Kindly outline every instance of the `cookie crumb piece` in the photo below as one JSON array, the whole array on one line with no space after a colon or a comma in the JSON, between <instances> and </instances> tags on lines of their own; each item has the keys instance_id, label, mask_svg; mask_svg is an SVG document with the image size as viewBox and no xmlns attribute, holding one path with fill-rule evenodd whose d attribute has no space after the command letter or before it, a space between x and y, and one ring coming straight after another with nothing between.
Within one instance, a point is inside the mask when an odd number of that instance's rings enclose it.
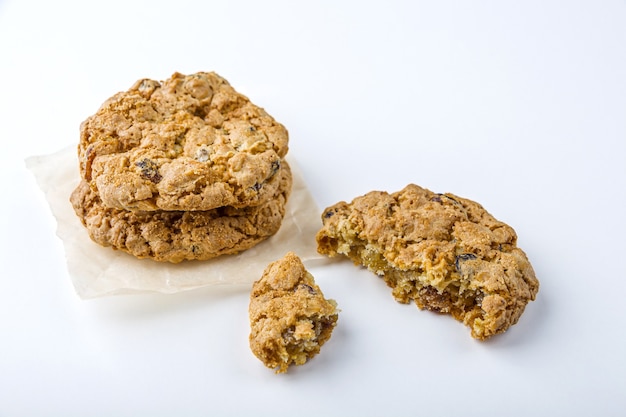
<instances>
[{"instance_id":1,"label":"cookie crumb piece","mask_svg":"<svg viewBox=\"0 0 626 417\"><path fill-rule=\"evenodd\" d=\"M274 369L276 373L286 373L290 364L302 365L319 352L322 345L329 339L338 319L338 309L335 301L325 299L322 292L315 282L313 277L305 268L300 258L292 252L288 252L283 258L268 265L261 278L253 284L250 299L249 312L251 331L249 338L250 347L255 356L269 368Z\"/></svg>"}]
</instances>

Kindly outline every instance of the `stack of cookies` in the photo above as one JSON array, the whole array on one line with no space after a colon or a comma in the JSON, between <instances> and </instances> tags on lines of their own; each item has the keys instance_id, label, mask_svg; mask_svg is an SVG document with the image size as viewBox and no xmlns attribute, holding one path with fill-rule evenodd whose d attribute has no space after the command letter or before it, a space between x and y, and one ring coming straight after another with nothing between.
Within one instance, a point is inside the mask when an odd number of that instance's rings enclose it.
<instances>
[{"instance_id":1,"label":"stack of cookies","mask_svg":"<svg viewBox=\"0 0 626 417\"><path fill-rule=\"evenodd\" d=\"M81 124L78 154L81 182L70 197L73 208L93 240L99 244L127 252L137 257L176 263L185 260L206 260L220 255L237 253L250 248L275 234L281 226L292 185L291 170L284 158L288 151L288 134L287 129L243 95L235 91L225 79L214 73L198 73L190 75L175 73L170 79L160 82L148 79L139 80L127 91L118 93L106 101L97 112Z\"/></svg>"}]
</instances>

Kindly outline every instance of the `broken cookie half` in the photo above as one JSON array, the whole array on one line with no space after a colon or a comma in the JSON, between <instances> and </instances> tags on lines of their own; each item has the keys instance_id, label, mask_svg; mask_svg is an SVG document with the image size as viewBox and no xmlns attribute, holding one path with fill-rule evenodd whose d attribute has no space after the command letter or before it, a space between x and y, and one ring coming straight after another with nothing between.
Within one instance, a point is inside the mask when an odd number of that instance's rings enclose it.
<instances>
[{"instance_id":1,"label":"broken cookie half","mask_svg":"<svg viewBox=\"0 0 626 417\"><path fill-rule=\"evenodd\" d=\"M301 365L320 352L320 348L330 338L338 318L337 303L333 300L327 300L309 272L305 268L299 257L290 251L285 257L270 264L265 270L261 278L254 283L251 291L249 309L251 332L249 336L250 347L255 356L277 373L285 373L292 364Z\"/></svg>"},{"instance_id":2,"label":"broken cookie half","mask_svg":"<svg viewBox=\"0 0 626 417\"><path fill-rule=\"evenodd\" d=\"M482 340L503 332L518 321L529 301L534 300L539 288L539 283L525 253L516 246L517 235L511 227L495 219L478 203L450 194L437 194L411 183L401 191L394 193L374 191L356 198L350 203L340 202L326 209L322 215L323 226L316 236L319 253L334 256L341 254L381 276L391 288L395 299L403 304L413 300L419 308L449 314L470 327L473 338Z\"/></svg>"}]
</instances>

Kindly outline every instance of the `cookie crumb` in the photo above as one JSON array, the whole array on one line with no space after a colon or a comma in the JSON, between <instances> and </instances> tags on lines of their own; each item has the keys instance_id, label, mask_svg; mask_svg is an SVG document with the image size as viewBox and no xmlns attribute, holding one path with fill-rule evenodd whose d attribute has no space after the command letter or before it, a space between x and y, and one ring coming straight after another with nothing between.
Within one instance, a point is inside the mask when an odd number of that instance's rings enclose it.
<instances>
[{"instance_id":1,"label":"cookie crumb","mask_svg":"<svg viewBox=\"0 0 626 417\"><path fill-rule=\"evenodd\" d=\"M249 337L250 347L254 355L269 368L274 369L276 373L286 373L290 365L302 365L319 353L323 344L329 340L338 320L337 304L334 300L326 299L313 277L305 268L300 258L294 252L289 252L283 258L268 265L261 278L253 284L250 299L249 312L251 331Z\"/></svg>"}]
</instances>

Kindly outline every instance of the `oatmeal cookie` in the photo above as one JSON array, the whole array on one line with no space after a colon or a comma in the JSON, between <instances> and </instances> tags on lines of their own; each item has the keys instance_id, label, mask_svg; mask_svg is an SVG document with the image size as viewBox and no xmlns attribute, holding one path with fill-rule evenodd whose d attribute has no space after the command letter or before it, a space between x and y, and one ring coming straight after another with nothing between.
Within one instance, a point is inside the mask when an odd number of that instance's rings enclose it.
<instances>
[{"instance_id":1,"label":"oatmeal cookie","mask_svg":"<svg viewBox=\"0 0 626 417\"><path fill-rule=\"evenodd\" d=\"M71 202L76 213L87 230L92 240L101 245L124 251L136 257L176 263L186 260L207 260L221 255L237 253L250 248L273 235L279 230L285 213L285 206L291 189L292 179L289 165L285 162L280 172L278 192L271 199L259 206L240 208L227 206L205 211L128 211L104 206L97 193L83 180L71 195Z\"/></svg>"},{"instance_id":2,"label":"oatmeal cookie","mask_svg":"<svg viewBox=\"0 0 626 417\"><path fill-rule=\"evenodd\" d=\"M523 251L516 246L517 235L512 228L494 218L478 203L450 194L437 194L411 183L402 190L392 194L377 191L355 198L351 203L341 202L326 209L322 215L323 226L316 236L319 253L334 256L341 254L381 276L392 290L395 299L403 304L413 300L419 308L449 314L470 327L472 336L482 340L503 332L518 321L528 302L535 299L539 285L532 267Z\"/></svg>"},{"instance_id":3,"label":"oatmeal cookie","mask_svg":"<svg viewBox=\"0 0 626 417\"><path fill-rule=\"evenodd\" d=\"M127 210L208 210L223 206L243 207L264 204L277 193L279 172L288 149L288 133L285 127L231 86L225 79L214 73L199 72L191 75L176 73L162 83L148 79L138 80L128 91L120 92L106 101L95 114L86 119L81 125L78 150L80 174L99 195L103 204L109 207Z\"/></svg>"},{"instance_id":4,"label":"oatmeal cookie","mask_svg":"<svg viewBox=\"0 0 626 417\"><path fill-rule=\"evenodd\" d=\"M329 339L338 319L338 312L335 300L327 300L309 272L305 268L299 257L290 251L284 258L270 264L265 270L261 278L253 284L250 299L249 312L251 331L249 337L250 347L255 356L269 368L274 369L276 373L286 373L290 364L301 365L318 353L322 345Z\"/></svg>"}]
</instances>

